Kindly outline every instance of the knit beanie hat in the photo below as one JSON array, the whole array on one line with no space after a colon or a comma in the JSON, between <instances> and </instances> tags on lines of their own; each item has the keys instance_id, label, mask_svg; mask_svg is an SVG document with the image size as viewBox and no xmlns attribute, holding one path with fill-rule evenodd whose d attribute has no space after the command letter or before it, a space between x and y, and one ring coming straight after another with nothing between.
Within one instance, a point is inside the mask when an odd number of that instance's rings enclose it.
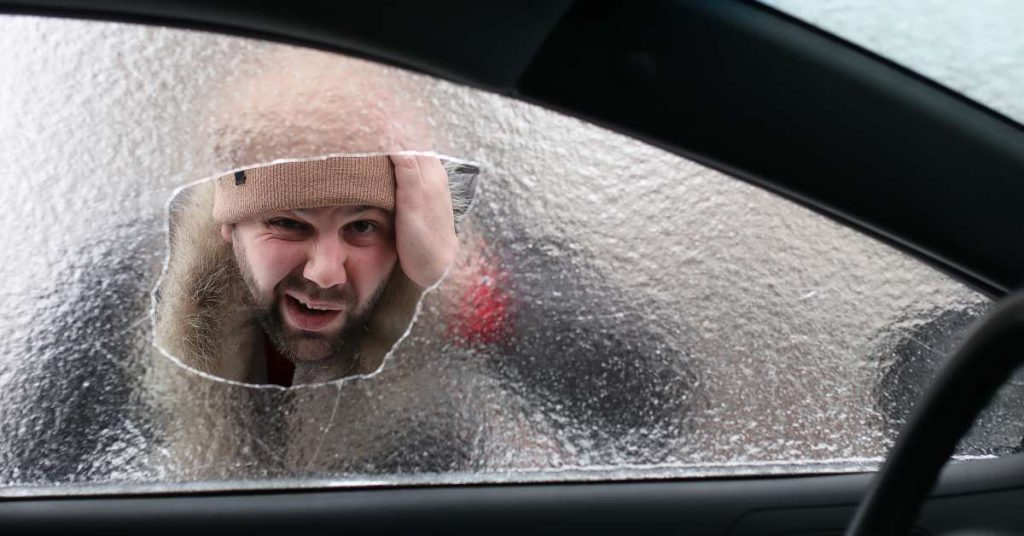
<instances>
[{"instance_id":1,"label":"knit beanie hat","mask_svg":"<svg viewBox=\"0 0 1024 536\"><path fill-rule=\"evenodd\" d=\"M395 177L393 165L387 155L377 156L348 156L306 161L283 163L249 169L220 177L216 179L213 215L217 223L230 224L276 211L349 205L365 205L393 211L395 203Z\"/></svg>"}]
</instances>

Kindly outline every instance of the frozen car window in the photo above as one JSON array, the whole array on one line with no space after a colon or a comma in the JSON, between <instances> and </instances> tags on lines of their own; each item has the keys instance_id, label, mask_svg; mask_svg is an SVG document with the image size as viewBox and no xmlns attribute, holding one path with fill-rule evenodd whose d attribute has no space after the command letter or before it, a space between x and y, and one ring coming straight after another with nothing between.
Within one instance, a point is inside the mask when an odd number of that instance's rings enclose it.
<instances>
[{"instance_id":1,"label":"frozen car window","mask_svg":"<svg viewBox=\"0 0 1024 536\"><path fill-rule=\"evenodd\" d=\"M991 305L987 298L897 251L767 192L627 137L523 103L338 55L214 34L111 23L8 16L0 19L0 163L4 192L0 335L0 495L50 495L129 491L684 477L875 469L916 395L967 326ZM473 207L459 224L459 252L445 279L414 305L412 322L375 369L336 380L288 388L211 373L186 364L184 338L158 344L161 304L196 290L196 286L169 287L182 208L212 179L255 167L339 157L384 155L411 150L441 154L446 165L479 167ZM1012 386L960 449L960 457L1010 453L1020 444L1019 390ZM198 315L184 325L200 331L212 317ZM213 340L238 334L222 328Z\"/></svg>"},{"instance_id":2,"label":"frozen car window","mask_svg":"<svg viewBox=\"0 0 1024 536\"><path fill-rule=\"evenodd\" d=\"M1019 122L1024 122L1024 39L1020 31L1020 21L1024 19L1024 4L1013 0L985 0L970 2L947 2L932 0L913 0L897 2L853 0L764 0L767 4L807 21L916 71L1002 113Z\"/></svg>"}]
</instances>

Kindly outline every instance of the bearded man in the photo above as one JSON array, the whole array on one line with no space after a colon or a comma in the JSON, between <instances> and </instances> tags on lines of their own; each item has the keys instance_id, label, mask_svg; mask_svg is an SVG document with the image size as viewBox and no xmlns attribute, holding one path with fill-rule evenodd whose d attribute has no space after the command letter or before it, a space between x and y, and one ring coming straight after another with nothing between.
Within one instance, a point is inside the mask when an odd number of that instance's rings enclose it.
<instances>
[{"instance_id":1,"label":"bearded man","mask_svg":"<svg viewBox=\"0 0 1024 536\"><path fill-rule=\"evenodd\" d=\"M161 347L186 365L221 378L247 383L287 386L322 382L375 371L390 348L407 328L423 290L440 281L457 253L454 214L466 211L457 195L454 209L447 172L438 157L422 155L340 157L274 164L232 173L200 187L172 211L171 258L158 292L157 340Z\"/></svg>"}]
</instances>

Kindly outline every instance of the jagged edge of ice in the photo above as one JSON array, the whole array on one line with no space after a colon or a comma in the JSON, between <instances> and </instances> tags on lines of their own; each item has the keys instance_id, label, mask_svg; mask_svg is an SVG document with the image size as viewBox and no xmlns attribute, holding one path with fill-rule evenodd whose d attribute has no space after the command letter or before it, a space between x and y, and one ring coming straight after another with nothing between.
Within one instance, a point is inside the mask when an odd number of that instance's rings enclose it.
<instances>
[{"instance_id":1,"label":"jagged edge of ice","mask_svg":"<svg viewBox=\"0 0 1024 536\"><path fill-rule=\"evenodd\" d=\"M290 389L315 388L333 384L340 388L343 384L357 380L373 378L383 370L395 351L411 331L420 314L424 298L443 283L451 269L451 264L439 281L424 290L417 303L411 320L405 330L388 351L377 369L369 373L354 375L336 380L286 387L269 384L254 384L225 379L189 366L156 342L156 322L157 294L169 267L171 248L171 207L174 200L185 190L235 172L274 164L323 160L336 157L362 157L396 155L434 156L445 161L474 166L478 168L481 175L489 166L481 162L453 157L432 151L389 151L385 152L359 152L333 153L311 158L285 158L237 167L189 182L174 189L165 203L164 235L165 253L160 275L150 293L149 319L151 324L151 343L161 354L169 359L176 365L202 378L230 385L251 388L283 391ZM477 204L479 196L474 195L466 211L467 216Z\"/></svg>"}]
</instances>

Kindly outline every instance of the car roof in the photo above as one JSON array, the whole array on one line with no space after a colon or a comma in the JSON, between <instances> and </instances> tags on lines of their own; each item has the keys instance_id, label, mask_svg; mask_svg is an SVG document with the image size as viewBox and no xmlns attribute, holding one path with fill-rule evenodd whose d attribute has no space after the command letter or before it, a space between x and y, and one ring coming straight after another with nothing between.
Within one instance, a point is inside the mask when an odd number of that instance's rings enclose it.
<instances>
[{"instance_id":1,"label":"car roof","mask_svg":"<svg viewBox=\"0 0 1024 536\"><path fill-rule=\"evenodd\" d=\"M116 20L205 29L306 45L380 61L542 105L630 135L764 187L903 249L994 298L1019 287L1024 279L1024 248L1015 247L1019 227L1019 201L1024 197L1024 130L1014 121L887 60L775 10L753 2L670 2L492 1L448 0L426 3L403 0L341 4L327 1L256 3L233 0L145 0L129 3L106 0L0 0L0 11Z\"/></svg>"}]
</instances>

